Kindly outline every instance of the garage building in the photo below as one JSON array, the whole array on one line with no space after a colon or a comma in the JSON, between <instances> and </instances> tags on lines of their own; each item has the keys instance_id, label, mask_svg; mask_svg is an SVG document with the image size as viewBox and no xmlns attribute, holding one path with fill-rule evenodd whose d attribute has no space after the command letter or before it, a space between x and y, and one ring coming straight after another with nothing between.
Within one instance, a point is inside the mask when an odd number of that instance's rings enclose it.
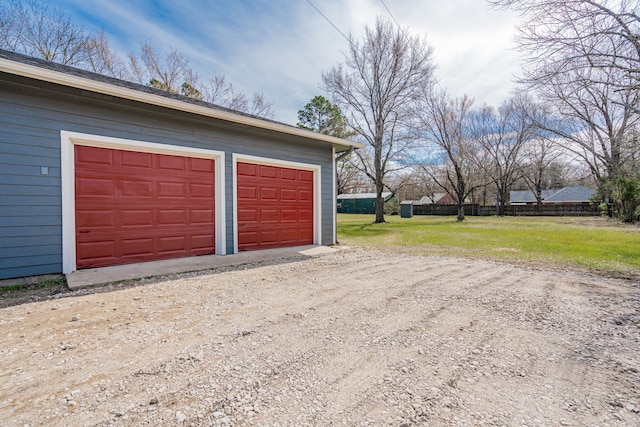
<instances>
[{"instance_id":1,"label":"garage building","mask_svg":"<svg viewBox=\"0 0 640 427\"><path fill-rule=\"evenodd\" d=\"M234 111L172 93L1 50L0 54L0 279L75 271L81 269L209 254L228 255L240 251L312 244L327 245L335 243L335 154L359 144Z\"/></svg>"}]
</instances>

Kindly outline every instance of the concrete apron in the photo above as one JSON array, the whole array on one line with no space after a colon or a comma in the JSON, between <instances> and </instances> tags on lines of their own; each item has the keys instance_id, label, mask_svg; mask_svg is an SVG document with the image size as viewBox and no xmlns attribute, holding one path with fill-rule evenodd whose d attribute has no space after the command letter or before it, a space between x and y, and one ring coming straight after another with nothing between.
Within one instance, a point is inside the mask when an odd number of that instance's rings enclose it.
<instances>
[{"instance_id":1,"label":"concrete apron","mask_svg":"<svg viewBox=\"0 0 640 427\"><path fill-rule=\"evenodd\" d=\"M274 260L285 259L300 256L310 257L337 251L338 249L325 246L308 245L302 246L242 252L237 254L227 255L210 255L148 262L90 269L78 270L66 275L68 287L72 290L87 287L117 282L125 280L132 280L163 275L189 272Z\"/></svg>"}]
</instances>

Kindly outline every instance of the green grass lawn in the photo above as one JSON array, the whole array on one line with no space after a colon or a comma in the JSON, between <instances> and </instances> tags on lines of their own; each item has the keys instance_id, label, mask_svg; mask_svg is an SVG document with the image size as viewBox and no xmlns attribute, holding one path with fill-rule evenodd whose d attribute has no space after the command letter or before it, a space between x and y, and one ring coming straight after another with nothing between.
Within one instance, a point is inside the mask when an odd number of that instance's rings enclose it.
<instances>
[{"instance_id":1,"label":"green grass lawn","mask_svg":"<svg viewBox=\"0 0 640 427\"><path fill-rule=\"evenodd\" d=\"M456 222L455 217L433 216L415 216L411 218L401 218L397 216L385 216L387 223L373 225L374 215L338 214L338 240L342 245L390 248L417 253L477 257L500 260L511 260L585 268L591 271L634 277L640 277L640 230L637 226L625 225L596 217L469 217L463 222Z\"/></svg>"}]
</instances>

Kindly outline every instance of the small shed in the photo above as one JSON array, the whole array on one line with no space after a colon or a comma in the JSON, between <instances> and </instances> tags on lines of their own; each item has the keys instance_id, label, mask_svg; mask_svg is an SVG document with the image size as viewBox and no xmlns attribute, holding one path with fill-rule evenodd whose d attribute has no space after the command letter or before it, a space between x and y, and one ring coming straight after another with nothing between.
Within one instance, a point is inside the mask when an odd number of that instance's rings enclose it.
<instances>
[{"instance_id":1,"label":"small shed","mask_svg":"<svg viewBox=\"0 0 640 427\"><path fill-rule=\"evenodd\" d=\"M375 214L376 208L377 197L376 193L355 193L353 194L342 194L337 196L337 213ZM392 192L383 192L382 195L385 205L385 213L397 213L398 205L398 199Z\"/></svg>"},{"instance_id":2,"label":"small shed","mask_svg":"<svg viewBox=\"0 0 640 427\"><path fill-rule=\"evenodd\" d=\"M413 201L402 201L400 205L400 214L402 218L412 218L413 216Z\"/></svg>"}]
</instances>

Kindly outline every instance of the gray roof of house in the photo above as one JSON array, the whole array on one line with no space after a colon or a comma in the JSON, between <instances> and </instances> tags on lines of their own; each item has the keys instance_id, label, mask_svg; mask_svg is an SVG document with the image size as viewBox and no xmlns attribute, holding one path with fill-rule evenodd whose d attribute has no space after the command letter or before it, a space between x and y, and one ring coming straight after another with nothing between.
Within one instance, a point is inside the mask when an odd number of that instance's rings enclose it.
<instances>
[{"instance_id":1,"label":"gray roof of house","mask_svg":"<svg viewBox=\"0 0 640 427\"><path fill-rule=\"evenodd\" d=\"M573 187L567 187L560 189L542 190L541 194L543 203L576 203L589 201L595 191L589 188L581 186L575 186ZM533 192L529 190L522 191L510 191L510 203L536 203L536 198Z\"/></svg>"},{"instance_id":2,"label":"gray roof of house","mask_svg":"<svg viewBox=\"0 0 640 427\"><path fill-rule=\"evenodd\" d=\"M336 197L339 199L374 199L378 196L377 195L376 193L353 193L349 194L341 194ZM384 199L390 198L389 197L393 194L390 192L383 192L382 195Z\"/></svg>"},{"instance_id":3,"label":"gray roof of house","mask_svg":"<svg viewBox=\"0 0 640 427\"><path fill-rule=\"evenodd\" d=\"M188 103L222 111L226 111L245 116L258 118L262 120L273 121L265 118L254 116L217 105L185 96L180 94L124 80L69 66L1 49L0 50L0 58L6 59L24 64L35 66L41 68L91 80L138 91L161 96Z\"/></svg>"},{"instance_id":4,"label":"gray roof of house","mask_svg":"<svg viewBox=\"0 0 640 427\"><path fill-rule=\"evenodd\" d=\"M532 191L528 190L523 190L519 191L510 191L510 203L535 203L536 199L535 195ZM559 190L542 190L542 198L543 200Z\"/></svg>"},{"instance_id":5,"label":"gray roof of house","mask_svg":"<svg viewBox=\"0 0 640 427\"><path fill-rule=\"evenodd\" d=\"M352 146L356 148L362 148L364 144L322 134L280 122L226 108L218 105L195 99L179 94L147 86L44 60L1 49L0 50L0 72L8 73L67 86L96 92L159 106L165 107L254 127L303 137L332 144L339 151L347 150Z\"/></svg>"},{"instance_id":6,"label":"gray roof of house","mask_svg":"<svg viewBox=\"0 0 640 427\"><path fill-rule=\"evenodd\" d=\"M585 202L589 201L595 192L595 190L586 187L580 186L576 186L572 187L566 187L557 191L557 192L544 199L544 203L552 203Z\"/></svg>"},{"instance_id":7,"label":"gray roof of house","mask_svg":"<svg viewBox=\"0 0 640 427\"><path fill-rule=\"evenodd\" d=\"M441 199L446 196L447 196L447 193L433 193L431 196L427 195L428 196L424 196L420 199L412 202L415 205L429 205L437 203Z\"/></svg>"}]
</instances>

